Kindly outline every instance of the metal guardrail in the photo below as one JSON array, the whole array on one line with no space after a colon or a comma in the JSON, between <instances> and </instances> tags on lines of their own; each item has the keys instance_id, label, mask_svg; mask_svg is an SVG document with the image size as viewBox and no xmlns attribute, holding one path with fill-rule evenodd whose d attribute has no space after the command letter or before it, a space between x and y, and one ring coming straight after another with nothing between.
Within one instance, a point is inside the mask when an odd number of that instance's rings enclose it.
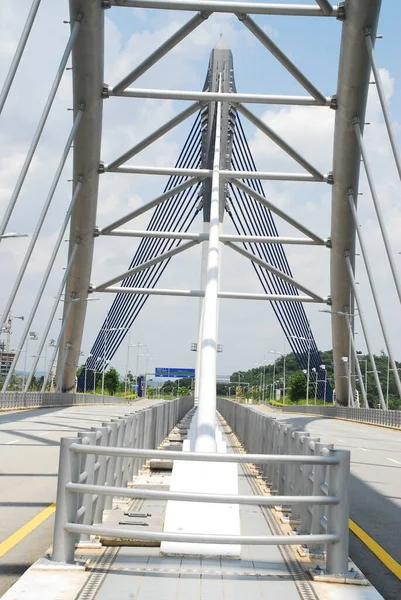
<instances>
[{"instance_id":1,"label":"metal guardrail","mask_svg":"<svg viewBox=\"0 0 401 600\"><path fill-rule=\"evenodd\" d=\"M274 504L284 506L291 522L295 524L299 535L293 536L295 544L308 544L310 554L324 556L325 548L316 538L325 534L336 535L336 540L326 544L326 571L331 574L343 574L348 572L349 518L349 493L350 451L334 449L332 444L321 443L320 438L310 437L309 433L298 430L289 424L259 412L250 406L243 405L223 398L217 398L217 409L250 453L271 455L275 458L264 465L261 471L270 488ZM319 502L293 504L284 499L286 496L301 497L338 498L338 504ZM338 464L331 464L327 459L336 457ZM282 458L294 458L298 459L286 461ZM309 543L303 540L309 536ZM312 457L315 462L308 462Z\"/></svg>"},{"instance_id":2,"label":"metal guardrail","mask_svg":"<svg viewBox=\"0 0 401 600\"><path fill-rule=\"evenodd\" d=\"M334 418L348 419L360 422L385 426L401 428L401 410L386 410L376 409L354 408L335 406L318 406L292 405L282 407L282 411L286 413L302 413L319 415Z\"/></svg>"},{"instance_id":3,"label":"metal guardrail","mask_svg":"<svg viewBox=\"0 0 401 600\"><path fill-rule=\"evenodd\" d=\"M348 500L349 452L320 446L315 452L315 445L305 443L306 452L297 452L295 444L291 453L279 452L268 453L260 446L261 451L254 454L229 454L178 452L150 449L165 436L191 406L188 402L181 405L173 420L162 414L166 406L179 406L174 401L132 414L120 420L119 438L113 437L106 426L90 434L83 433L79 438L62 438L61 445L53 555L53 561L73 562L76 543L96 535L129 539L199 543L278 545L309 545L320 548L327 544L327 568L330 573L345 573L348 569ZM111 528L102 524L104 508L111 508L113 496L183 501L258 505L266 506L280 503L293 506L295 510L316 516L315 508L319 508L321 516L319 527L310 527L299 535L246 536L171 532L151 532L120 528ZM278 479L279 496L258 495L254 496L190 493L126 488L126 484L146 458L263 464L266 470L286 474L284 487ZM241 415L251 427L255 424L248 414L252 414L259 424L266 421L260 413L253 413L243 406ZM159 433L149 436L149 432L154 429ZM270 427L270 434L275 434L275 429ZM329 475L327 485L325 479L326 471ZM267 444L269 436L264 436Z\"/></svg>"},{"instance_id":4,"label":"metal guardrail","mask_svg":"<svg viewBox=\"0 0 401 600\"><path fill-rule=\"evenodd\" d=\"M44 393L40 392L5 392L0 394L0 410L8 409L29 408L41 408L64 407L85 404L112 404L120 403L124 404L127 402L124 397L112 396L107 395L81 394L53 393L48 392Z\"/></svg>"},{"instance_id":5,"label":"metal guardrail","mask_svg":"<svg viewBox=\"0 0 401 600\"><path fill-rule=\"evenodd\" d=\"M160 403L128 414L92 428L90 432L79 432L77 437L60 438L60 450L52 560L59 562L73 562L76 542L90 541L90 534L83 529L103 522L103 511L111 509L114 496L121 496L121 489L127 498L130 492L125 486L138 472L144 462L144 457L132 453L134 448L155 448L192 407L194 402L191 396ZM109 492L106 496L98 491L94 494L88 490L79 494L67 488L67 484L74 484L89 486L108 485ZM67 531L66 525L79 523L82 530L78 536ZM82 447L84 451L80 454L75 450Z\"/></svg>"}]
</instances>

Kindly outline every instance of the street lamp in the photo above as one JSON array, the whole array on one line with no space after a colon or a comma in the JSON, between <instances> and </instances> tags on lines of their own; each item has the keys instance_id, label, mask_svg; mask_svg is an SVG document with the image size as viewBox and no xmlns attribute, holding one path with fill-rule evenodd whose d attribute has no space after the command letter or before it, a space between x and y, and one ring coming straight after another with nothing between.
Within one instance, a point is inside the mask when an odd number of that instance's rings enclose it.
<instances>
[{"instance_id":1,"label":"street lamp","mask_svg":"<svg viewBox=\"0 0 401 600\"><path fill-rule=\"evenodd\" d=\"M128 374L129 358L129 352L130 348L132 348L136 347L137 349L136 371L135 375L134 382L137 380L138 376L139 353L139 348L142 347L146 347L145 343L144 345L139 343L131 345L128 343L127 351L126 370L125 394L126 397L127 391L127 378Z\"/></svg>"},{"instance_id":2,"label":"street lamp","mask_svg":"<svg viewBox=\"0 0 401 600\"><path fill-rule=\"evenodd\" d=\"M308 349L307 368L306 372L307 376L307 382L306 401L306 405L309 405L308 398L309 400L309 392L310 370L310 362L311 340L312 342L310 324L308 320L309 330L309 336L308 338L301 336L290 336L290 338L305 341L309 342L308 343ZM305 373L305 370L302 371Z\"/></svg>"},{"instance_id":3,"label":"street lamp","mask_svg":"<svg viewBox=\"0 0 401 600\"><path fill-rule=\"evenodd\" d=\"M326 403L326 394L327 378L327 374L326 367L323 363L321 366L320 364L320 369L323 370L325 375L324 380L324 406Z\"/></svg>"},{"instance_id":4,"label":"street lamp","mask_svg":"<svg viewBox=\"0 0 401 600\"><path fill-rule=\"evenodd\" d=\"M269 351L275 355L280 355L283 359L283 406L285 403L286 383L286 356L284 352L284 354L276 351L274 350ZM275 365L275 359L274 361L274 367ZM274 379L274 374L273 377Z\"/></svg>"},{"instance_id":5,"label":"street lamp","mask_svg":"<svg viewBox=\"0 0 401 600\"><path fill-rule=\"evenodd\" d=\"M97 366L98 362L102 360L101 357L97 357L95 362L94 371L94 375L93 392L95 396L96 394L96 376Z\"/></svg>"},{"instance_id":6,"label":"street lamp","mask_svg":"<svg viewBox=\"0 0 401 600\"><path fill-rule=\"evenodd\" d=\"M27 365L28 345L29 340L33 341L37 341L38 340L38 336L36 332L31 331L27 337L26 339L25 352L24 369L22 387L22 391L24 390L26 374Z\"/></svg>"},{"instance_id":7,"label":"street lamp","mask_svg":"<svg viewBox=\"0 0 401 600\"><path fill-rule=\"evenodd\" d=\"M0 235L0 239L17 238L28 237L28 234L24 233L20 233L8 232L10 233L5 233L2 235Z\"/></svg>"},{"instance_id":8,"label":"street lamp","mask_svg":"<svg viewBox=\"0 0 401 600\"><path fill-rule=\"evenodd\" d=\"M88 370L86 365L85 365L84 382L84 394L86 394L87 382L87 370ZM86 363L88 362L88 358L89 359L93 356L90 352L88 355Z\"/></svg>"},{"instance_id":9,"label":"street lamp","mask_svg":"<svg viewBox=\"0 0 401 600\"><path fill-rule=\"evenodd\" d=\"M144 391L144 397L146 400L147 394L147 381L148 361L158 360L157 359L156 357L151 357L150 354L146 354L145 369Z\"/></svg>"}]
</instances>

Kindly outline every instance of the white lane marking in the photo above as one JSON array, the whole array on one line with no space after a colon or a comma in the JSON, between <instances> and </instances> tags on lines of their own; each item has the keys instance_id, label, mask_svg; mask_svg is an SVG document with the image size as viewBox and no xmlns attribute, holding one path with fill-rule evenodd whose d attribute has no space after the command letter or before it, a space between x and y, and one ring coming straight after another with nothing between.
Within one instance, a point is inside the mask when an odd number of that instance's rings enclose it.
<instances>
[{"instance_id":1,"label":"white lane marking","mask_svg":"<svg viewBox=\"0 0 401 600\"><path fill-rule=\"evenodd\" d=\"M17 440L14 440L6 443L6 445L14 444L15 443L19 442L18 438Z\"/></svg>"},{"instance_id":2,"label":"white lane marking","mask_svg":"<svg viewBox=\"0 0 401 600\"><path fill-rule=\"evenodd\" d=\"M368 450L362 447L359 447L357 448L363 451L368 452Z\"/></svg>"},{"instance_id":3,"label":"white lane marking","mask_svg":"<svg viewBox=\"0 0 401 600\"><path fill-rule=\"evenodd\" d=\"M396 460L391 458L387 458L387 460L388 460L395 463L399 465L401 465L401 462L400 462Z\"/></svg>"},{"instance_id":4,"label":"white lane marking","mask_svg":"<svg viewBox=\"0 0 401 600\"><path fill-rule=\"evenodd\" d=\"M46 431L38 435L43 436L45 435L50 432Z\"/></svg>"},{"instance_id":5,"label":"white lane marking","mask_svg":"<svg viewBox=\"0 0 401 600\"><path fill-rule=\"evenodd\" d=\"M345 441L339 438L337 438L337 442L338 441L342 443L345 443Z\"/></svg>"}]
</instances>

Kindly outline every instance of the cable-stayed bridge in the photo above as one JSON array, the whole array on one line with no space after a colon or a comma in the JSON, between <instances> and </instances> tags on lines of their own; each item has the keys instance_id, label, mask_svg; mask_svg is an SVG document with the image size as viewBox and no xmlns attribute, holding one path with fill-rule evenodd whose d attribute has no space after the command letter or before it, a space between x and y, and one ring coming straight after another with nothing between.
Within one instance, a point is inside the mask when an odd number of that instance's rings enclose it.
<instances>
[{"instance_id":1,"label":"cable-stayed bridge","mask_svg":"<svg viewBox=\"0 0 401 600\"><path fill-rule=\"evenodd\" d=\"M394 349L396 333L389 325L380 288L372 270L368 236L359 219L358 198L362 173L366 178L374 210L376 233L386 253L384 265L394 294L401 301L401 287L389 223L376 182L365 133L367 100L373 77L396 171L401 177L401 162L381 74L376 62L375 49L380 0L349 0L334 7L326 0L302 4L176 0L69 0L70 35L28 149L6 202L0 229L1 246L11 234L10 226L35 168L35 158L68 68L72 71L72 124L43 205L34 207L38 217L3 304L0 328L11 318L55 199L65 165L72 169L72 194L55 240L40 269L39 283L11 365L4 376L2 396L10 398L9 384L30 338L68 230L70 247L64 269L20 397L26 396L62 302L64 310L41 393L44 404L54 400L45 392L56 359L55 390L58 402L69 404L76 393L92 389L129 334L150 296L193 298L193 319L198 330L196 365L195 410L185 422L184 461L174 454L163 456L174 461L163 532L138 536L142 540L161 540L163 553L172 554L196 554L240 557L241 545L271 543L266 536L258 540L239 534L240 517L237 472L226 450L229 437L216 416L217 402L219 412L252 454L256 465L273 453L279 463L310 461L322 481L312 489L313 495L327 495L328 512L297 513L309 543L319 550L325 544L328 574L345 576L348 572L348 503L341 493L349 482L349 454L312 444L309 451L293 430L253 416L216 397L219 322L231 302L242 302L251 321L254 301L271 307L285 338L309 383L317 381L317 395L323 398L325 375L315 336L305 309L312 303L330 314L334 369L334 405L369 411L365 382L358 359L355 325L359 321L383 413L389 409L379 379L372 336L379 330L400 398L401 384ZM143 462L141 451L160 445L189 409L191 402L177 398L176 409L154 408L143 416L121 416L119 426L81 437L82 449L66 441L61 452L58 510L54 539L56 560L69 563L73 559L76 535L86 542L96 535L103 487L114 486L113 498ZM157 88L157 77L149 87L138 87L137 80L144 76L151 82L153 69L218 14L231 15L302 89L302 94L271 94L277 88L269 80L268 93L237 90L235 60L224 34L213 42L202 91ZM261 18L279 16L283 23L300 19L328 22L341 30L337 83L329 92L321 90L277 43ZM129 64L120 78L105 82L105 16L108 10L135 13L175 11L186 18L138 64ZM307 142L302 151L294 147L259 110L259 106L304 107L327 114L327 123L334 122L332 158L324 171L313 163ZM103 136L104 114L134 100L174 101L181 107L156 129L152 129L119 154L110 156ZM167 176L157 195L106 220L97 209L102 177ZM327 187L331 192L330 229L316 231L310 223L277 200L268 182ZM288 248L309 247L330 264L330 286L322 293L319 278L311 285L293 274ZM141 239L127 269L103 276L95 254L96 243L114 243L117 239ZM79 377L75 378L92 294L110 294L114 296ZM229 256L247 259L260 286L259 292L222 289L222 247ZM176 257L198 247L199 288L193 289L160 287ZM34 0L0 94L0 110L6 115L18 69L40 10L40 0ZM259 170L249 140L255 133L287 157L292 170L280 172ZM187 128L176 163L143 165L142 153L154 148L165 135ZM290 467L262 471L286 504L309 490ZM253 90L266 75L250 57L249 66ZM99 456L118 456L112 483ZM367 285L362 294L354 264L359 252ZM64 504L64 491L84 496L83 505ZM367 293L374 308L375 326L366 314ZM370 417L356 411L357 420L379 420L372 410ZM213 499L200 503L203 486ZM197 501L202 505L196 518L190 504ZM67 457L88 456L77 459L71 471ZM242 424L244 420L256 431L254 437ZM150 214L142 230L136 224ZM315 498L310 506L325 504ZM223 510L230 498L232 510ZM81 460L93 466L86 471ZM91 493L92 505L84 504ZM112 499L102 506L112 508Z\"/></svg>"}]
</instances>

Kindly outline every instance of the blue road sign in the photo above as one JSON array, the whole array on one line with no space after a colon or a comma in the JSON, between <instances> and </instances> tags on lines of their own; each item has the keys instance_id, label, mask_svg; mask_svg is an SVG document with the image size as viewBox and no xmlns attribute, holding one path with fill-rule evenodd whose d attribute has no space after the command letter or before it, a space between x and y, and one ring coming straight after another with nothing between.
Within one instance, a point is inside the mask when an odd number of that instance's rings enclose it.
<instances>
[{"instance_id":1,"label":"blue road sign","mask_svg":"<svg viewBox=\"0 0 401 600\"><path fill-rule=\"evenodd\" d=\"M155 377L171 378L188 379L195 379L195 369L189 368L155 368Z\"/></svg>"}]
</instances>

